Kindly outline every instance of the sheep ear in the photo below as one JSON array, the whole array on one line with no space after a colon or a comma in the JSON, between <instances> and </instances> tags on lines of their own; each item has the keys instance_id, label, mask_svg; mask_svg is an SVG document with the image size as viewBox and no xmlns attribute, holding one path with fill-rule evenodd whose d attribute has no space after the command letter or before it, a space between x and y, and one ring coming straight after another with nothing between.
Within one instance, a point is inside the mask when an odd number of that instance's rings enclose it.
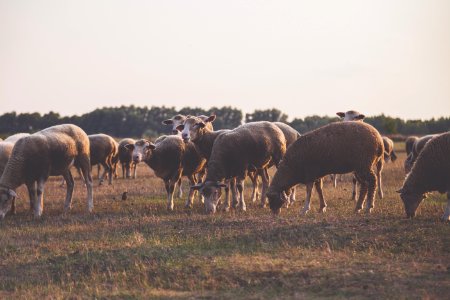
<instances>
[{"instance_id":1,"label":"sheep ear","mask_svg":"<svg viewBox=\"0 0 450 300\"><path fill-rule=\"evenodd\" d=\"M150 142L149 143L148 148L152 150L154 150L156 147L154 143Z\"/></svg>"},{"instance_id":2,"label":"sheep ear","mask_svg":"<svg viewBox=\"0 0 450 300\"><path fill-rule=\"evenodd\" d=\"M210 115L205 121L204 119L205 123L209 122L213 122L216 118L216 115L214 114L212 115Z\"/></svg>"},{"instance_id":3,"label":"sheep ear","mask_svg":"<svg viewBox=\"0 0 450 300\"><path fill-rule=\"evenodd\" d=\"M8 195L11 197L17 198L17 195L15 191L11 189L8 190Z\"/></svg>"},{"instance_id":4,"label":"sheep ear","mask_svg":"<svg viewBox=\"0 0 450 300\"><path fill-rule=\"evenodd\" d=\"M135 147L134 144L126 144L124 147L127 149L132 151L132 149L133 151Z\"/></svg>"},{"instance_id":5,"label":"sheep ear","mask_svg":"<svg viewBox=\"0 0 450 300\"><path fill-rule=\"evenodd\" d=\"M354 118L357 120L362 120L366 117L365 116L364 114L360 114Z\"/></svg>"},{"instance_id":6,"label":"sheep ear","mask_svg":"<svg viewBox=\"0 0 450 300\"><path fill-rule=\"evenodd\" d=\"M184 125L179 125L175 128L179 131L182 131L184 129Z\"/></svg>"},{"instance_id":7,"label":"sheep ear","mask_svg":"<svg viewBox=\"0 0 450 300\"><path fill-rule=\"evenodd\" d=\"M173 120L172 119L169 119L162 121L162 124L166 125L170 125L173 124Z\"/></svg>"},{"instance_id":8,"label":"sheep ear","mask_svg":"<svg viewBox=\"0 0 450 300\"><path fill-rule=\"evenodd\" d=\"M338 112L335 114L342 118L346 117L345 116L345 113L341 112Z\"/></svg>"}]
</instances>

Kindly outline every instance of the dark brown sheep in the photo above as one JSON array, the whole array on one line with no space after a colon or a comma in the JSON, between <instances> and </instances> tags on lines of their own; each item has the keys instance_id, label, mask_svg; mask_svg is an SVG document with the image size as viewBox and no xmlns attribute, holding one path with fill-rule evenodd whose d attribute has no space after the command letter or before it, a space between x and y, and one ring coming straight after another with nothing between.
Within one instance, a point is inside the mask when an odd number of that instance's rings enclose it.
<instances>
[{"instance_id":1,"label":"dark brown sheep","mask_svg":"<svg viewBox=\"0 0 450 300\"><path fill-rule=\"evenodd\" d=\"M405 141L405 148L407 156L409 156L409 155L412 151L414 143L419 139L417 136L409 136Z\"/></svg>"},{"instance_id":2,"label":"dark brown sheep","mask_svg":"<svg viewBox=\"0 0 450 300\"><path fill-rule=\"evenodd\" d=\"M307 184L307 198L302 213L307 213L310 209L310 199L313 185L315 185L321 201L319 211L324 211L326 206L321 187L321 177L330 174L342 174L354 172L361 184L360 194L356 207L356 211L362 209L364 199L367 193L367 213L374 207L374 195L377 185L376 180L381 174L381 169L377 170L379 174L375 174L376 164L383 161L384 148L382 139L378 131L370 125L362 122L337 122L326 125L302 136L289 147L275 174L267 194L272 212L278 213L283 203L287 201L285 192L293 186L299 183Z\"/></svg>"},{"instance_id":3,"label":"dark brown sheep","mask_svg":"<svg viewBox=\"0 0 450 300\"><path fill-rule=\"evenodd\" d=\"M118 152L118 156L121 166L122 170L123 178L131 178L131 173L131 169L133 172L133 176L132 178L135 179L136 177L136 165L133 161L132 156L132 150L127 149L125 146L129 144L134 144L135 140L130 138L126 138L119 141Z\"/></svg>"},{"instance_id":4,"label":"dark brown sheep","mask_svg":"<svg viewBox=\"0 0 450 300\"><path fill-rule=\"evenodd\" d=\"M92 184L89 147L89 140L85 132L77 126L69 124L55 126L48 128L26 137L19 139L14 146L11 156L0 179L0 217L4 217L10 208L16 196L15 189L21 185L26 184L30 197L30 201L33 205L34 213L35 217L41 217L43 210L43 196L44 186L49 176L54 176L61 175L65 178L67 185L67 190L65 204L65 211L70 210L74 185L74 181L70 169L71 165L80 168L84 177L87 190L88 209L90 213L93 209L93 201Z\"/></svg>"},{"instance_id":5,"label":"dark brown sheep","mask_svg":"<svg viewBox=\"0 0 450 300\"><path fill-rule=\"evenodd\" d=\"M418 156L410 172L407 176L402 187L399 192L404 204L407 217L411 218L415 216L417 208L428 192L437 191L441 193L447 193L448 202L442 219L446 221L450 221L450 131L434 137L427 142Z\"/></svg>"}]
</instances>

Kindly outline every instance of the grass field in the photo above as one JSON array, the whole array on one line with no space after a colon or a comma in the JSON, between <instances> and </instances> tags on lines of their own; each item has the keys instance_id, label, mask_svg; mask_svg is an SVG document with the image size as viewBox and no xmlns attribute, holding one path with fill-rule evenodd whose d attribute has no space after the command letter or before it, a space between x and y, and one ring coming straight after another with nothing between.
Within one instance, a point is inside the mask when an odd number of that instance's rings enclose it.
<instances>
[{"instance_id":1,"label":"grass field","mask_svg":"<svg viewBox=\"0 0 450 300\"><path fill-rule=\"evenodd\" d=\"M44 214L42 220L34 220L30 213L26 190L22 186L19 190L18 215L8 215L0 224L0 298L218 298L233 299L341 298L442 299L450 296L450 224L439 221L446 204L445 196L434 193L423 202L415 219L407 221L399 195L395 191L401 187L404 178L403 165L405 153L400 153L398 161L386 164L383 174L385 198L376 201L374 213L369 216L353 214L355 203L350 199L351 185L349 180L339 183L335 190L328 180L323 188L329 207L325 214L317 214L318 198L313 194L312 210L306 217L299 217L299 211L305 196L304 187L297 188L297 203L288 210L284 209L279 217L273 217L267 208L263 209L254 204L248 204L248 212L219 213L213 216L205 215L197 199L194 209L188 211L183 208L185 199L177 199L174 213L166 211L165 191L161 180L154 177L146 165L140 165L137 180L116 180L113 186L95 186L95 214L86 213L85 189L77 179L72 212L62 215L65 188L59 187L60 178L52 178L46 185ZM120 197L124 191L128 191L128 199L124 201Z\"/></svg>"}]
</instances>

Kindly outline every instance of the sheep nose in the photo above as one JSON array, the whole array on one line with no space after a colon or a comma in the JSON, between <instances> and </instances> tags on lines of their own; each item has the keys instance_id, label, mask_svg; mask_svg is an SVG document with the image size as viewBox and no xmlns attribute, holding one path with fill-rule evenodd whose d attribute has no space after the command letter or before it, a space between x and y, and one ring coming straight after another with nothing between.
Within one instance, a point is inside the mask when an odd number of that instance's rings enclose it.
<instances>
[{"instance_id":1,"label":"sheep nose","mask_svg":"<svg viewBox=\"0 0 450 300\"><path fill-rule=\"evenodd\" d=\"M187 139L188 138L188 134L186 133L182 133L182 137L183 139Z\"/></svg>"},{"instance_id":2,"label":"sheep nose","mask_svg":"<svg viewBox=\"0 0 450 300\"><path fill-rule=\"evenodd\" d=\"M135 162L139 162L140 161L140 157L137 155L133 157L133 161Z\"/></svg>"}]
</instances>

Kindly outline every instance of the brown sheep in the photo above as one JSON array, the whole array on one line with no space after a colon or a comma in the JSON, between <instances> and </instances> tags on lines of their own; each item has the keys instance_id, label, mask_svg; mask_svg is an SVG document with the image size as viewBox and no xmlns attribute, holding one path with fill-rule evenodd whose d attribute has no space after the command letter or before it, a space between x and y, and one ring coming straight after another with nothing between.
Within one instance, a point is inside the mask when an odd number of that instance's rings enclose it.
<instances>
[{"instance_id":1,"label":"brown sheep","mask_svg":"<svg viewBox=\"0 0 450 300\"><path fill-rule=\"evenodd\" d=\"M414 143L419 139L417 136L409 136L405 141L405 145L406 155L409 156L409 155L412 151Z\"/></svg>"},{"instance_id":2,"label":"brown sheep","mask_svg":"<svg viewBox=\"0 0 450 300\"><path fill-rule=\"evenodd\" d=\"M182 176L187 176L191 184L195 185L197 182L195 175L205 167L206 160L199 155L193 143L186 143L177 135L172 135L165 138L155 145L155 144L143 139L137 141L133 144L126 145L126 148L132 150L133 161L136 164L143 161L154 171L156 176L164 180L165 186L168 196L167 210L174 210L173 196L174 188ZM194 193L191 189L186 203L186 207L191 207Z\"/></svg>"},{"instance_id":3,"label":"brown sheep","mask_svg":"<svg viewBox=\"0 0 450 300\"><path fill-rule=\"evenodd\" d=\"M414 164L420 153L424 147L428 142L429 141L436 136L438 135L436 134L430 134L432 135L427 135L422 137L415 141L413 145L412 150L406 159L404 164L405 172L408 173L411 171L412 167Z\"/></svg>"},{"instance_id":4,"label":"brown sheep","mask_svg":"<svg viewBox=\"0 0 450 300\"><path fill-rule=\"evenodd\" d=\"M131 170L133 170L133 176L132 178L135 179L136 177L136 165L133 161L132 156L132 150L127 149L125 146L129 144L134 144L135 140L130 138L126 138L119 141L118 152L118 158L121 164L123 178L131 178L131 174L130 176Z\"/></svg>"},{"instance_id":5,"label":"brown sheep","mask_svg":"<svg viewBox=\"0 0 450 300\"><path fill-rule=\"evenodd\" d=\"M77 126L69 124L55 126L48 128L26 137L19 139L14 146L11 156L0 179L0 217L3 218L10 208L12 203L16 197L15 189L25 183L28 189L35 217L41 217L43 210L43 196L44 186L49 176L63 175L66 180L67 190L65 204L65 211L70 210L74 185L74 181L70 169L71 165L80 168L84 176L87 190L88 209L90 213L93 209L93 202L92 183L89 152L89 140L85 132Z\"/></svg>"},{"instance_id":6,"label":"brown sheep","mask_svg":"<svg viewBox=\"0 0 450 300\"><path fill-rule=\"evenodd\" d=\"M101 165L104 170L102 176L99 175L99 182L100 186L103 183L105 175L108 175L109 184L113 184L112 183L114 168L114 163L113 161L114 157L118 155L118 145L116 141L110 136L105 134L94 134L88 136L90 143L90 156L91 166L97 165Z\"/></svg>"},{"instance_id":7,"label":"brown sheep","mask_svg":"<svg viewBox=\"0 0 450 300\"><path fill-rule=\"evenodd\" d=\"M405 180L402 188L398 191L403 201L405 208L406 215L409 219L415 216L417 208L428 192L437 191L441 193L447 193L447 205L442 219L445 221L450 221L450 131L436 136L428 141L418 156L410 172L407 176Z\"/></svg>"},{"instance_id":8,"label":"brown sheep","mask_svg":"<svg viewBox=\"0 0 450 300\"><path fill-rule=\"evenodd\" d=\"M204 183L192 187L195 189L199 189L205 198L205 208L207 213L215 213L221 192L221 187L226 187L222 180L236 178L236 184L239 195L239 201L234 201L239 203L242 210L246 211L246 206L243 193L243 183L247 175L249 169L262 170L272 164L277 165L284 155L286 148L286 140L282 131L276 126L269 122L263 121L244 124L228 132L222 133L215 139L210 158L207 164L208 171ZM269 177L263 176L263 190L262 195L264 196L268 185ZM234 188L232 188L233 199L237 199ZM265 204L265 197L261 197L261 205ZM224 204L229 207L229 203Z\"/></svg>"},{"instance_id":9,"label":"brown sheep","mask_svg":"<svg viewBox=\"0 0 450 300\"><path fill-rule=\"evenodd\" d=\"M301 213L306 214L310 209L310 200L313 184L319 193L320 203L320 212L326 211L326 203L323 197L321 185L321 177L330 174L341 174L354 172L361 185L359 197L356 206L356 211L361 211L364 199L367 193L367 213L374 207L374 195L377 185L376 181L381 175L381 169L377 169L377 175L374 171L378 162L383 162L384 146L381 136L375 128L368 124L361 122L335 122L327 125L303 135L289 147L274 176L268 192L268 196L271 209L274 213L279 213L281 207L287 200L285 192L293 186L299 183L307 184L307 196L304 207Z\"/></svg>"}]
</instances>

